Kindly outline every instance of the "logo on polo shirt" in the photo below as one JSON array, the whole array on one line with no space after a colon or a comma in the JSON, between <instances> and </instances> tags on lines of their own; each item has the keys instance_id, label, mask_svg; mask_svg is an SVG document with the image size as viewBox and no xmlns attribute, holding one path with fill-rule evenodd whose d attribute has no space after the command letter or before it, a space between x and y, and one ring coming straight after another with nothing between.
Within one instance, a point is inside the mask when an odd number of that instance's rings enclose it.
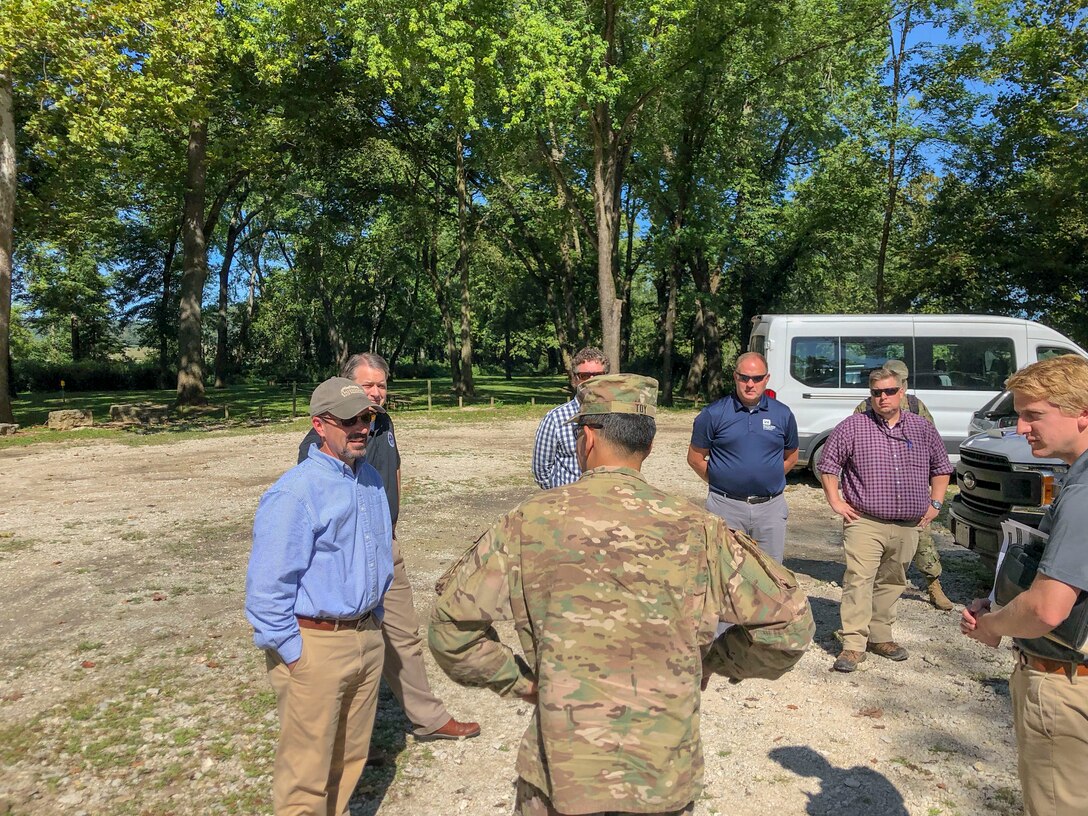
<instances>
[{"instance_id":1,"label":"logo on polo shirt","mask_svg":"<svg viewBox=\"0 0 1088 816\"><path fill-rule=\"evenodd\" d=\"M390 432L387 437L388 444L390 448L395 448L395 443L394 438L392 433Z\"/></svg>"},{"instance_id":2,"label":"logo on polo shirt","mask_svg":"<svg viewBox=\"0 0 1088 816\"><path fill-rule=\"evenodd\" d=\"M769 418L764 418L762 421L764 431L772 431L776 430L776 427Z\"/></svg>"}]
</instances>

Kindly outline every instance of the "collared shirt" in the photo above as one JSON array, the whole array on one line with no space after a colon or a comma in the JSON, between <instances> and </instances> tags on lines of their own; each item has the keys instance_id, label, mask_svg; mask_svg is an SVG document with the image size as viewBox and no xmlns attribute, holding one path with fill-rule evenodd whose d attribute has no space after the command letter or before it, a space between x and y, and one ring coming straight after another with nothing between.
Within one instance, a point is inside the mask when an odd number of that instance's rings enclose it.
<instances>
[{"instance_id":1,"label":"collared shirt","mask_svg":"<svg viewBox=\"0 0 1088 816\"><path fill-rule=\"evenodd\" d=\"M246 616L255 629L254 642L258 648L275 650L287 664L301 656L302 644L296 616L352 620L372 611L381 616L381 600L392 579L392 527L387 500L377 470L363 461L353 469L311 445L307 459L289 470L261 497L254 522L253 541L246 582Z\"/></svg>"},{"instance_id":2,"label":"collared shirt","mask_svg":"<svg viewBox=\"0 0 1088 816\"><path fill-rule=\"evenodd\" d=\"M398 519L399 511L399 486L397 480L397 473L401 466L401 462L391 420L388 414L378 413L372 423L365 454L366 461L378 471L388 500L392 521L395 528ZM300 444L298 462L303 462L307 458L311 444L322 445L321 436L312 427Z\"/></svg>"},{"instance_id":3,"label":"collared shirt","mask_svg":"<svg viewBox=\"0 0 1088 816\"><path fill-rule=\"evenodd\" d=\"M745 496L768 496L782 492L785 487L784 455L786 450L795 450L799 447L796 420L786 405L764 394L757 405L749 410L734 394L718 400L702 410L694 422L691 445L700 449L709 449L708 474L710 487L717 492Z\"/></svg>"},{"instance_id":4,"label":"collared shirt","mask_svg":"<svg viewBox=\"0 0 1088 816\"><path fill-rule=\"evenodd\" d=\"M919 521L930 507L929 483L932 477L951 474L953 470L940 436L934 426L913 413L901 413L899 421L892 428L874 411L852 414L835 428L824 447L818 468L822 474L841 474L842 497L858 511L884 521Z\"/></svg>"},{"instance_id":5,"label":"collared shirt","mask_svg":"<svg viewBox=\"0 0 1088 816\"><path fill-rule=\"evenodd\" d=\"M1044 516L1039 529L1049 536L1039 563L1038 571L1053 579L1084 592L1088 591L1088 542L1085 537L1085 531L1088 527L1088 452L1085 452L1072 464L1064 480L1060 491ZM1026 652L1051 659L1080 663L1088 661L1084 655L1045 637L1031 639L1015 638L1016 644Z\"/></svg>"},{"instance_id":6,"label":"collared shirt","mask_svg":"<svg viewBox=\"0 0 1088 816\"><path fill-rule=\"evenodd\" d=\"M575 482L581 477L581 470L577 462L575 428L569 422L579 411L579 401L575 398L549 411L539 425L535 441L532 462L532 471L537 484L545 490Z\"/></svg>"}]
</instances>

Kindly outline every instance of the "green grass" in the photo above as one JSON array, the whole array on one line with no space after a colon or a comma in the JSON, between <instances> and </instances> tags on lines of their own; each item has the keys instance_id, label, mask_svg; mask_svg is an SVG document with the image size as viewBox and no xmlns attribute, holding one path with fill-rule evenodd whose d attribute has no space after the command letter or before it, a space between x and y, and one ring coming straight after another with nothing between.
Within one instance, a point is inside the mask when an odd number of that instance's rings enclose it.
<instances>
[{"instance_id":1,"label":"green grass","mask_svg":"<svg viewBox=\"0 0 1088 816\"><path fill-rule=\"evenodd\" d=\"M196 430L213 422L222 424L225 407L232 422L287 419L307 416L309 396L317 383L299 383L294 386L294 397L291 382L268 385L233 385L222 389L208 388L206 392L211 408L172 414L171 421ZM63 398L60 392L38 392L21 395L12 402L15 419L30 434L32 427L44 425L50 411L68 408L92 410L96 424L109 421L109 407L114 404L148 403L172 405L176 391L169 390L68 392ZM555 406L570 398L569 383L563 375L515 377L507 381L503 376L477 375L475 379L476 397L464 400L465 407L490 407L493 398L497 407L522 405ZM428 407L428 382L430 386L432 409L458 408L458 399L452 392L452 381L448 378L430 380L416 379L395 380L390 383L390 396L396 402L395 413L426 411ZM102 433L95 428L75 432L82 437ZM678 407L690 408L694 404L678 399Z\"/></svg>"}]
</instances>

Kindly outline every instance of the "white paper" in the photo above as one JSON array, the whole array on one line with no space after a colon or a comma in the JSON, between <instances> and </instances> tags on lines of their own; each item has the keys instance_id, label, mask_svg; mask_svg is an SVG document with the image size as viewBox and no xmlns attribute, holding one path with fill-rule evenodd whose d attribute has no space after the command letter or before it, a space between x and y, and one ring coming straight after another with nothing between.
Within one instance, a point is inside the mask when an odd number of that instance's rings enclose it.
<instances>
[{"instance_id":1,"label":"white paper","mask_svg":"<svg viewBox=\"0 0 1088 816\"><path fill-rule=\"evenodd\" d=\"M1003 538L1000 550L997 556L995 574L995 586L996 584L996 576L1000 571L1002 563L1010 544L1017 544L1021 546L1025 546L1032 541L1048 542L1049 538L1048 534L1042 532L1037 529L1013 520L1006 520L1001 523ZM991 604L996 603L995 591L991 590L989 597Z\"/></svg>"}]
</instances>

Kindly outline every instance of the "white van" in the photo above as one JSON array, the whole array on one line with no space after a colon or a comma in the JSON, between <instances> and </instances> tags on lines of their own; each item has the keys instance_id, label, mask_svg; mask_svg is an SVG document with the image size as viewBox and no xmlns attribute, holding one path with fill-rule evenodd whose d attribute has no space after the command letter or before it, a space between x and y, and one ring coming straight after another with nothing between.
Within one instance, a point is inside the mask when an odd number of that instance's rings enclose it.
<instances>
[{"instance_id":1,"label":"white van","mask_svg":"<svg viewBox=\"0 0 1088 816\"><path fill-rule=\"evenodd\" d=\"M817 464L820 448L834 427L868 396L868 374L888 359L902 360L910 370L909 391L928 406L949 452L956 455L974 411L1003 389L1006 378L1020 367L1047 357L1072 352L1088 358L1088 353L1060 333L1038 323L1016 318L970 315L765 315L754 317L749 349L766 355L770 372L769 389L796 414L800 444L799 462Z\"/></svg>"}]
</instances>

